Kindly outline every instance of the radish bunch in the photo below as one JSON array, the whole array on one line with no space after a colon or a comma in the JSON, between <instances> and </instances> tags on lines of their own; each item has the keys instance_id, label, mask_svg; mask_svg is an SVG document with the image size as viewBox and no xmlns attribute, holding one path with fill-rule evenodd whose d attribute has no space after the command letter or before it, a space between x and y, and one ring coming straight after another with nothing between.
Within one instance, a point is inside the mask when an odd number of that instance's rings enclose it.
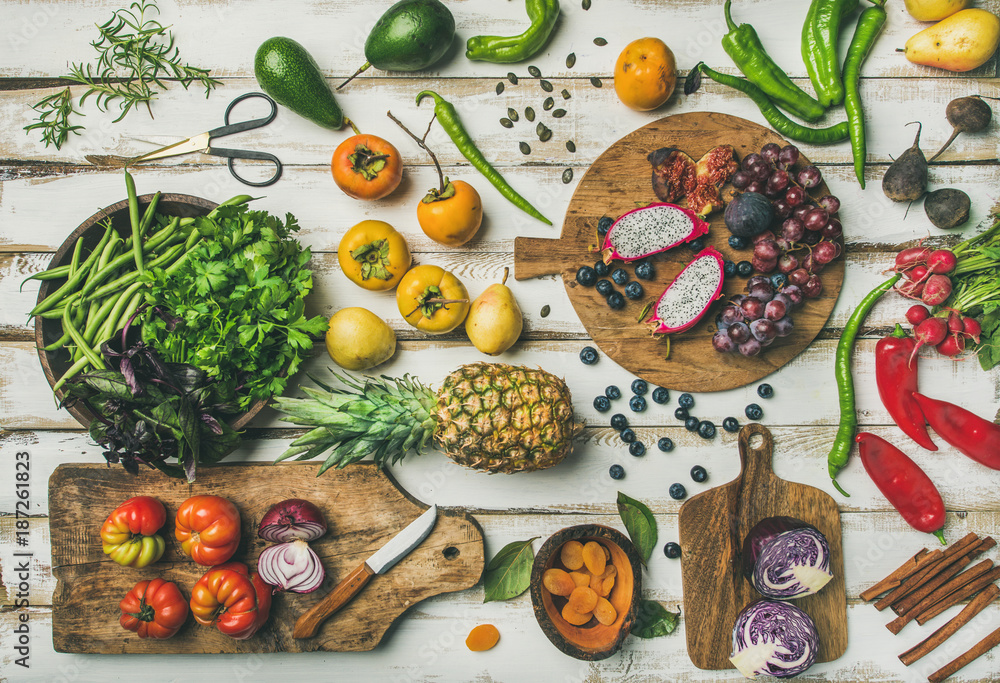
<instances>
[{"instance_id":1,"label":"radish bunch","mask_svg":"<svg viewBox=\"0 0 1000 683\"><path fill-rule=\"evenodd\" d=\"M956 255L947 249L932 250L926 247L919 246L902 250L897 254L893 271L902 273L903 279L897 284L896 290L905 297L919 300L929 306L937 306L943 304L952 293L952 283L947 274L955 270L957 263Z\"/></svg>"},{"instance_id":2,"label":"radish bunch","mask_svg":"<svg viewBox=\"0 0 1000 683\"><path fill-rule=\"evenodd\" d=\"M906 318L913 326L914 337L917 342L910 360L912 362L920 347L924 345L933 345L940 354L951 357L955 356L964 351L967 337L975 343L979 343L982 330L980 323L972 317L964 316L956 310L945 308L948 313L947 317L932 315L930 310L923 305L917 304L906 311Z\"/></svg>"}]
</instances>

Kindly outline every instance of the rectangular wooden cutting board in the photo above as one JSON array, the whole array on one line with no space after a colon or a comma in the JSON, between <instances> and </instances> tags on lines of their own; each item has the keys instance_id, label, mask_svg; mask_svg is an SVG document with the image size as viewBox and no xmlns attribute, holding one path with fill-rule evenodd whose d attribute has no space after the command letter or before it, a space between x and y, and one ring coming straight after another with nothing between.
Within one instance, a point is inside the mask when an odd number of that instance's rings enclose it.
<instances>
[{"instance_id":1,"label":"rectangular wooden cutting board","mask_svg":"<svg viewBox=\"0 0 1000 683\"><path fill-rule=\"evenodd\" d=\"M295 640L291 635L296 619L349 573L428 507L402 492L388 475L369 464L358 464L317 477L318 464L236 464L200 468L194 484L145 470L134 476L117 467L66 464L58 467L49 480L50 522L53 572L58 582L53 598L53 643L55 651L83 653L201 653L235 652L362 651L374 649L397 617L419 601L435 595L471 588L480 580L484 566L483 534L474 518L461 511L439 509L436 525L424 542L385 574L376 577L349 603L325 623L313 639ZM119 625L119 600L140 580L160 577L175 582L188 599L193 585L207 570L184 555L174 537L174 514L187 497L200 494L221 495L235 503L242 515L242 541L234 558L255 567L258 554L268 545L256 533L260 519L270 506L287 498L303 498L314 502L326 517L328 533L310 544L328 572L322 587L309 595L275 594L270 619L258 633L244 641L233 640L216 629L196 624L191 616L175 637L161 641L139 638ZM165 503L168 521L162 531L168 548L160 561L142 569L120 567L103 554L99 529L112 510L127 499L139 495L150 495Z\"/></svg>"}]
</instances>

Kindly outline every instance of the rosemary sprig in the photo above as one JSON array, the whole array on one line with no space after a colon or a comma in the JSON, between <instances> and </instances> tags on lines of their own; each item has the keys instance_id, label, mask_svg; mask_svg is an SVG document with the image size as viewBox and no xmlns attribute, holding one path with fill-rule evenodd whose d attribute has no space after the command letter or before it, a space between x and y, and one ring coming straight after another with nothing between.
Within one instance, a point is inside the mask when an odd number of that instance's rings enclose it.
<instances>
[{"instance_id":1,"label":"rosemary sprig","mask_svg":"<svg viewBox=\"0 0 1000 683\"><path fill-rule=\"evenodd\" d=\"M118 122L137 106L144 104L152 117L151 102L161 90L166 88L165 80L176 80L187 90L192 83L199 82L205 89L206 96L222 82L210 77L210 70L192 66L182 61L172 33L152 16L160 12L154 0L137 0L127 9L118 9L105 24L97 26L101 37L90 44L98 53L96 64L74 63L67 78L88 87L78 100L80 106L92 95L99 109L105 112L113 101L119 100L120 114L114 121ZM70 89L66 88L57 94L48 96L32 107L40 114L37 121L25 127L25 131L40 129L45 147L53 143L58 150L71 133L78 134L83 126L70 124L70 116L79 112L74 109Z\"/></svg>"}]
</instances>

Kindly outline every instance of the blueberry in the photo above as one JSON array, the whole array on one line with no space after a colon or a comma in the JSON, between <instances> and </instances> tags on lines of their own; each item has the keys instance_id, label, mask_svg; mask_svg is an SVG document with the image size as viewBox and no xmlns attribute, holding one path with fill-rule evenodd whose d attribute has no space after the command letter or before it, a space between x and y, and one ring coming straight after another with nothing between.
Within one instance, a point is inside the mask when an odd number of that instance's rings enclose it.
<instances>
[{"instance_id":1,"label":"blueberry","mask_svg":"<svg viewBox=\"0 0 1000 683\"><path fill-rule=\"evenodd\" d=\"M744 261L737 262L736 267L737 274L742 277L749 277L753 271L753 267L750 261Z\"/></svg>"},{"instance_id":2,"label":"blueberry","mask_svg":"<svg viewBox=\"0 0 1000 683\"><path fill-rule=\"evenodd\" d=\"M605 396L596 396L593 402L594 408L599 412L606 412L611 408L610 400Z\"/></svg>"},{"instance_id":3,"label":"blueberry","mask_svg":"<svg viewBox=\"0 0 1000 683\"><path fill-rule=\"evenodd\" d=\"M623 285L629 280L629 276L627 271L622 268L617 268L611 272L611 277L614 283L619 285Z\"/></svg>"},{"instance_id":4,"label":"blueberry","mask_svg":"<svg viewBox=\"0 0 1000 683\"><path fill-rule=\"evenodd\" d=\"M634 412L642 412L646 410L647 404L646 400L644 397L636 395L631 397L629 404L630 409Z\"/></svg>"},{"instance_id":5,"label":"blueberry","mask_svg":"<svg viewBox=\"0 0 1000 683\"><path fill-rule=\"evenodd\" d=\"M610 281L605 279L601 279L596 282L596 288L598 293L606 297L614 291L614 287Z\"/></svg>"},{"instance_id":6,"label":"blueberry","mask_svg":"<svg viewBox=\"0 0 1000 683\"><path fill-rule=\"evenodd\" d=\"M736 264L732 261L724 260L724 274L727 276L732 276L736 274Z\"/></svg>"},{"instance_id":7,"label":"blueberry","mask_svg":"<svg viewBox=\"0 0 1000 683\"><path fill-rule=\"evenodd\" d=\"M600 218L597 225L597 230L600 235L606 234L614 222L612 218L605 216Z\"/></svg>"},{"instance_id":8,"label":"blueberry","mask_svg":"<svg viewBox=\"0 0 1000 683\"><path fill-rule=\"evenodd\" d=\"M598 277L604 277L608 275L610 271L610 266L602 261L598 261L594 264L593 268L595 272Z\"/></svg>"},{"instance_id":9,"label":"blueberry","mask_svg":"<svg viewBox=\"0 0 1000 683\"><path fill-rule=\"evenodd\" d=\"M663 551L665 556L670 559L678 559L681 555L681 548L677 543L673 542L669 542L664 545Z\"/></svg>"},{"instance_id":10,"label":"blueberry","mask_svg":"<svg viewBox=\"0 0 1000 683\"><path fill-rule=\"evenodd\" d=\"M666 404L669 400L669 391L663 387L659 387L654 389L652 393L652 398L655 403L660 404Z\"/></svg>"},{"instance_id":11,"label":"blueberry","mask_svg":"<svg viewBox=\"0 0 1000 683\"><path fill-rule=\"evenodd\" d=\"M731 235L728 240L729 246L734 249L741 250L747 247L748 243L745 237L735 235Z\"/></svg>"},{"instance_id":12,"label":"blueberry","mask_svg":"<svg viewBox=\"0 0 1000 683\"><path fill-rule=\"evenodd\" d=\"M699 252L705 249L705 240L700 237L688 243L688 247L694 252Z\"/></svg>"},{"instance_id":13,"label":"blueberry","mask_svg":"<svg viewBox=\"0 0 1000 683\"><path fill-rule=\"evenodd\" d=\"M672 440L668 437L663 437L658 440L657 445L659 449L663 452L669 452L673 450L674 446Z\"/></svg>"},{"instance_id":14,"label":"blueberry","mask_svg":"<svg viewBox=\"0 0 1000 683\"><path fill-rule=\"evenodd\" d=\"M686 489L681 483L675 483L670 486L669 491L670 497L676 500L683 500L686 496Z\"/></svg>"},{"instance_id":15,"label":"blueberry","mask_svg":"<svg viewBox=\"0 0 1000 683\"><path fill-rule=\"evenodd\" d=\"M616 310L624 308L625 304L625 300L621 293L617 292L612 292L607 298L607 303L611 309Z\"/></svg>"},{"instance_id":16,"label":"blueberry","mask_svg":"<svg viewBox=\"0 0 1000 683\"><path fill-rule=\"evenodd\" d=\"M623 479L625 475L625 471L623 467L619 464L613 464L609 469L609 474L612 479L618 480Z\"/></svg>"},{"instance_id":17,"label":"blueberry","mask_svg":"<svg viewBox=\"0 0 1000 683\"><path fill-rule=\"evenodd\" d=\"M710 421L707 420L699 422L698 433L703 439L711 439L715 437L716 433L716 426Z\"/></svg>"},{"instance_id":18,"label":"blueberry","mask_svg":"<svg viewBox=\"0 0 1000 683\"><path fill-rule=\"evenodd\" d=\"M636 281L632 281L625 286L624 291L625 296L633 300L640 299L644 294L644 290L641 284Z\"/></svg>"},{"instance_id":19,"label":"blueberry","mask_svg":"<svg viewBox=\"0 0 1000 683\"><path fill-rule=\"evenodd\" d=\"M648 384L645 380L639 379L635 379L631 384L631 388L632 392L636 395L641 396L645 395L648 391Z\"/></svg>"},{"instance_id":20,"label":"blueberry","mask_svg":"<svg viewBox=\"0 0 1000 683\"><path fill-rule=\"evenodd\" d=\"M621 392L619 388L615 385L609 385L605 391L605 396L609 399L617 399L621 397Z\"/></svg>"},{"instance_id":21,"label":"blueberry","mask_svg":"<svg viewBox=\"0 0 1000 683\"><path fill-rule=\"evenodd\" d=\"M652 280L655 274L652 264L644 260L635 267L634 273L637 278L645 280Z\"/></svg>"},{"instance_id":22,"label":"blueberry","mask_svg":"<svg viewBox=\"0 0 1000 683\"><path fill-rule=\"evenodd\" d=\"M587 365L592 365L598 362L599 359L597 350L590 346L585 346L580 353L580 358L581 362Z\"/></svg>"},{"instance_id":23,"label":"blueberry","mask_svg":"<svg viewBox=\"0 0 1000 683\"><path fill-rule=\"evenodd\" d=\"M636 441L631 443L629 447L629 453L633 456L639 457L645 454L646 448L644 444L640 441Z\"/></svg>"},{"instance_id":24,"label":"blueberry","mask_svg":"<svg viewBox=\"0 0 1000 683\"><path fill-rule=\"evenodd\" d=\"M675 418L679 420L685 420L689 417L689 413L687 409L683 407L678 407L674 412Z\"/></svg>"},{"instance_id":25,"label":"blueberry","mask_svg":"<svg viewBox=\"0 0 1000 683\"><path fill-rule=\"evenodd\" d=\"M694 432L698 431L700 425L700 421L697 417L691 416L685 420L685 428L689 431Z\"/></svg>"},{"instance_id":26,"label":"blueberry","mask_svg":"<svg viewBox=\"0 0 1000 683\"><path fill-rule=\"evenodd\" d=\"M631 444L636 441L636 435L634 431L630 428L626 428L620 431L620 437L623 442Z\"/></svg>"},{"instance_id":27,"label":"blueberry","mask_svg":"<svg viewBox=\"0 0 1000 683\"><path fill-rule=\"evenodd\" d=\"M695 402L693 396L689 393L682 393L678 399L678 405L684 408L689 409L695 406Z\"/></svg>"},{"instance_id":28,"label":"blueberry","mask_svg":"<svg viewBox=\"0 0 1000 683\"><path fill-rule=\"evenodd\" d=\"M746 406L745 413L748 419L752 420L757 421L761 420L763 416L763 409L757 404L753 403Z\"/></svg>"},{"instance_id":29,"label":"blueberry","mask_svg":"<svg viewBox=\"0 0 1000 683\"><path fill-rule=\"evenodd\" d=\"M620 431L628 427L628 421L625 415L618 413L612 416L610 420L610 426L614 429Z\"/></svg>"},{"instance_id":30,"label":"blueberry","mask_svg":"<svg viewBox=\"0 0 1000 683\"><path fill-rule=\"evenodd\" d=\"M708 475L706 469L699 465L697 465L691 468L690 475L692 480L698 483L701 483L707 480Z\"/></svg>"},{"instance_id":31,"label":"blueberry","mask_svg":"<svg viewBox=\"0 0 1000 683\"><path fill-rule=\"evenodd\" d=\"M763 383L757 387L757 392L761 398L768 399L774 396L774 390L771 384Z\"/></svg>"},{"instance_id":32,"label":"blueberry","mask_svg":"<svg viewBox=\"0 0 1000 683\"><path fill-rule=\"evenodd\" d=\"M728 432L734 433L739 431L740 427L739 423L737 419L733 417L728 417L723 420L722 427Z\"/></svg>"},{"instance_id":33,"label":"blueberry","mask_svg":"<svg viewBox=\"0 0 1000 683\"><path fill-rule=\"evenodd\" d=\"M596 271L589 266L582 266L577 272L576 279L579 284L583 286L589 287L594 285L597 279Z\"/></svg>"},{"instance_id":34,"label":"blueberry","mask_svg":"<svg viewBox=\"0 0 1000 683\"><path fill-rule=\"evenodd\" d=\"M786 274L780 273L773 273L770 279L772 284L775 289L780 289L788 284L788 279Z\"/></svg>"}]
</instances>

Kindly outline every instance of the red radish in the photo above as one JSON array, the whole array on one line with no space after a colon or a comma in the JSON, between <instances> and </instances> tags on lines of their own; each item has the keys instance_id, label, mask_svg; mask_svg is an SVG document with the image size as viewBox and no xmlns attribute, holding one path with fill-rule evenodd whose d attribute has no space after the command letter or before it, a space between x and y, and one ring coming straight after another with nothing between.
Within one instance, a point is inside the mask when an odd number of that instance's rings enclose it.
<instances>
[{"instance_id":1,"label":"red radish","mask_svg":"<svg viewBox=\"0 0 1000 683\"><path fill-rule=\"evenodd\" d=\"M925 283L921 282L907 281L901 281L896 285L896 290L902 295L908 298L920 300L925 288Z\"/></svg>"},{"instance_id":2,"label":"red radish","mask_svg":"<svg viewBox=\"0 0 1000 683\"><path fill-rule=\"evenodd\" d=\"M912 266L925 263L931 251L928 247L912 247L903 250L898 253L895 259L895 270L898 272L906 271Z\"/></svg>"},{"instance_id":3,"label":"red radish","mask_svg":"<svg viewBox=\"0 0 1000 683\"><path fill-rule=\"evenodd\" d=\"M975 343L980 343L980 337L982 330L980 323L972 317L965 317L963 320L963 330L964 334L972 338Z\"/></svg>"},{"instance_id":4,"label":"red radish","mask_svg":"<svg viewBox=\"0 0 1000 683\"><path fill-rule=\"evenodd\" d=\"M913 328L914 336L916 344L909 360L910 365L916 356L920 347L926 344L937 345L944 341L948 332L947 323L942 317L930 317L925 320Z\"/></svg>"},{"instance_id":5,"label":"red radish","mask_svg":"<svg viewBox=\"0 0 1000 683\"><path fill-rule=\"evenodd\" d=\"M929 274L929 271L927 267L923 265L917 265L903 273L903 277L915 282L923 282Z\"/></svg>"},{"instance_id":6,"label":"red radish","mask_svg":"<svg viewBox=\"0 0 1000 683\"><path fill-rule=\"evenodd\" d=\"M944 303L950 295L952 290L952 284L950 280L947 276L939 274L933 274L928 277L921 296L922 301L928 305L935 306Z\"/></svg>"},{"instance_id":7,"label":"red radish","mask_svg":"<svg viewBox=\"0 0 1000 683\"><path fill-rule=\"evenodd\" d=\"M931 273L942 274L946 274L951 272L957 267L957 258L950 250L943 249L932 252L927 259L927 268Z\"/></svg>"},{"instance_id":8,"label":"red radish","mask_svg":"<svg viewBox=\"0 0 1000 683\"><path fill-rule=\"evenodd\" d=\"M957 334L953 334L948 336L940 343L936 347L937 351L943 355L951 357L958 355L965 349L965 340L963 336Z\"/></svg>"},{"instance_id":9,"label":"red radish","mask_svg":"<svg viewBox=\"0 0 1000 683\"><path fill-rule=\"evenodd\" d=\"M915 304L908 309L905 315L908 322L912 325L918 325L930 316L930 311L925 307L919 304Z\"/></svg>"},{"instance_id":10,"label":"red radish","mask_svg":"<svg viewBox=\"0 0 1000 683\"><path fill-rule=\"evenodd\" d=\"M961 316L956 311L952 311L948 317L947 324L949 333L954 334L958 334L964 332L964 327Z\"/></svg>"}]
</instances>

